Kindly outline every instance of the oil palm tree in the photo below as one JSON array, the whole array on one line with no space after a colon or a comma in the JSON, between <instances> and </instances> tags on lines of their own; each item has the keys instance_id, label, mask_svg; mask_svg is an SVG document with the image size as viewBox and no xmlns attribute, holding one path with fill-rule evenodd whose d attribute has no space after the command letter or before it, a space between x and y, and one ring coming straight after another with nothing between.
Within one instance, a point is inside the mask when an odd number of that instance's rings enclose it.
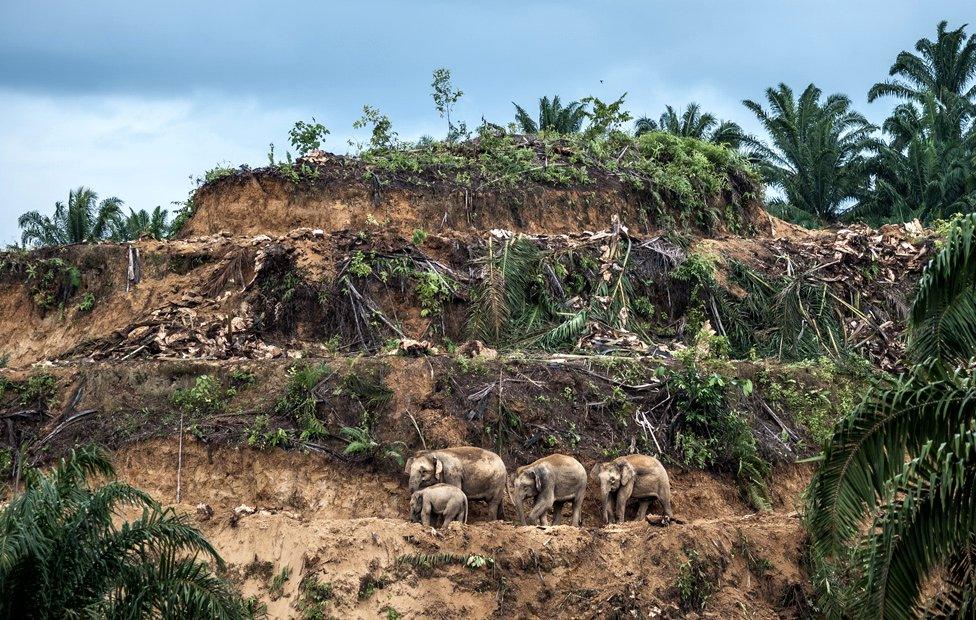
<instances>
[{"instance_id":1,"label":"oil palm tree","mask_svg":"<svg viewBox=\"0 0 976 620\"><path fill-rule=\"evenodd\" d=\"M726 146L733 149L737 149L747 142L748 138L739 125L730 121L719 121L712 113L702 112L699 104L691 102L680 116L672 106L668 105L657 122L649 117L641 117L635 121L635 132L638 136L653 131L662 131L684 137L689 137Z\"/></svg>"},{"instance_id":2,"label":"oil palm tree","mask_svg":"<svg viewBox=\"0 0 976 620\"><path fill-rule=\"evenodd\" d=\"M551 100L547 97L542 97L539 101L538 121L534 120L526 110L513 102L516 112L515 123L524 134L534 134L544 131L566 134L579 133L586 118L586 106L581 102L573 101L563 107L560 98L557 94Z\"/></svg>"},{"instance_id":3,"label":"oil palm tree","mask_svg":"<svg viewBox=\"0 0 976 620\"><path fill-rule=\"evenodd\" d=\"M869 192L845 218L863 219L875 225L888 221L907 221L916 217L924 221L946 218L957 212L976 211L976 164L972 155L976 150L976 128L971 121L973 107L960 96L950 100L949 105L941 105L930 92L922 105L907 103L899 105L883 126L889 141L879 142L868 166L874 180Z\"/></svg>"},{"instance_id":4,"label":"oil palm tree","mask_svg":"<svg viewBox=\"0 0 976 620\"><path fill-rule=\"evenodd\" d=\"M928 95L933 94L941 105L950 105L953 98L962 97L970 101L976 100L976 85L971 85L971 81L976 77L976 35L966 36L964 25L954 30L947 30L948 26L946 20L938 23L936 41L922 37L915 45L917 54L906 51L899 53L889 72L895 79L875 84L869 91L868 100L873 101L879 97L891 96L916 102L923 105Z\"/></svg>"},{"instance_id":5,"label":"oil palm tree","mask_svg":"<svg viewBox=\"0 0 976 620\"><path fill-rule=\"evenodd\" d=\"M797 98L790 87L782 83L766 90L768 110L753 100L744 100L744 105L757 116L768 134L769 144L756 140L752 147L760 169L769 183L782 191L788 204L829 222L835 221L848 203L861 194L867 180L866 167L866 150L874 145L872 134L875 129L862 115L852 109L851 101L844 95L834 94L822 99L822 91L811 83Z\"/></svg>"},{"instance_id":6,"label":"oil palm tree","mask_svg":"<svg viewBox=\"0 0 976 620\"><path fill-rule=\"evenodd\" d=\"M169 228L167 222L167 211L158 206L150 213L144 209L137 211L130 209L128 215L116 219L110 224L111 231L110 236L113 240L124 241L137 239L142 236L146 235L156 239L162 239L168 234Z\"/></svg>"},{"instance_id":7,"label":"oil palm tree","mask_svg":"<svg viewBox=\"0 0 976 620\"><path fill-rule=\"evenodd\" d=\"M70 191L67 204L58 201L55 205L55 211L52 217L45 216L36 211L27 212L19 217L18 224L22 231L22 241L25 245L44 246L87 242L105 238L109 233L112 223L120 217L122 201L116 197L107 198L99 202L97 194L89 188L81 187Z\"/></svg>"},{"instance_id":8,"label":"oil palm tree","mask_svg":"<svg viewBox=\"0 0 976 620\"><path fill-rule=\"evenodd\" d=\"M976 35L966 37L965 26L949 31L944 21L938 25L936 41L922 38L916 45L917 54L906 51L900 52L889 73L898 78L874 85L869 92L869 101L886 95L903 99L883 125L888 141L879 145L871 164L873 187L853 211L851 217L862 217L872 223L918 217L924 220L946 217L956 212L966 212L976 210L976 162L972 159L976 140L976 84Z\"/></svg>"},{"instance_id":9,"label":"oil palm tree","mask_svg":"<svg viewBox=\"0 0 976 620\"><path fill-rule=\"evenodd\" d=\"M115 481L99 485L91 484L90 478L114 476L112 465L100 449L88 447L73 451L47 474L28 469L25 490L0 511L0 618L178 617L239 618L248 615L244 604L225 582L214 575L200 555L222 567L223 563L214 549L185 519L162 507L142 491ZM142 516L133 521L120 522L117 511L124 506L142 508Z\"/></svg>"},{"instance_id":10,"label":"oil palm tree","mask_svg":"<svg viewBox=\"0 0 976 620\"><path fill-rule=\"evenodd\" d=\"M913 618L923 610L952 617L971 617L976 599L976 452L976 214L969 214L954 226L943 248L925 268L910 314L908 356L916 365L903 378L875 387L852 413L838 424L808 491L807 525L811 535L811 551L819 569L817 581L829 592L828 611L840 617ZM922 597L931 578L943 581L937 597Z\"/></svg>"}]
</instances>

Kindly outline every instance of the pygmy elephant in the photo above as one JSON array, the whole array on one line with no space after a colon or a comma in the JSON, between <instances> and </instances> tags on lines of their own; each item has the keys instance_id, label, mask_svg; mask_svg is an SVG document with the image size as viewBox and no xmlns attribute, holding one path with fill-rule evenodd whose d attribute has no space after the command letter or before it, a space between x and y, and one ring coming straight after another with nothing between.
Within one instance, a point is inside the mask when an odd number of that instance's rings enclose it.
<instances>
[{"instance_id":1,"label":"pygmy elephant","mask_svg":"<svg viewBox=\"0 0 976 620\"><path fill-rule=\"evenodd\" d=\"M497 519L502 517L502 504L505 491L507 472L503 461L497 454L481 448L465 446L438 450L420 451L406 462L405 472L409 477L409 488L411 493L441 482L461 489L469 500L485 500L488 504L488 519Z\"/></svg>"},{"instance_id":2,"label":"pygmy elephant","mask_svg":"<svg viewBox=\"0 0 976 620\"><path fill-rule=\"evenodd\" d=\"M440 527L447 527L452 521L457 520L463 523L467 523L468 505L467 497L460 488L446 484L441 483L418 490L411 495L411 521L420 522L425 526L431 526L432 522L431 516L442 515L443 519Z\"/></svg>"},{"instance_id":3,"label":"pygmy elephant","mask_svg":"<svg viewBox=\"0 0 976 620\"><path fill-rule=\"evenodd\" d=\"M605 523L622 522L626 519L626 507L628 500L635 499L639 501L637 520L644 519L651 501L656 498L660 503L662 512L668 521L672 517L670 485L668 474L658 459L644 455L635 454L622 456L610 462L595 464L590 474L599 482L601 494L603 518Z\"/></svg>"},{"instance_id":4,"label":"pygmy elephant","mask_svg":"<svg viewBox=\"0 0 976 620\"><path fill-rule=\"evenodd\" d=\"M567 502L572 501L572 525L580 526L582 505L586 487L587 478L585 468L575 459L567 455L555 454L540 459L528 465L518 468L513 479L514 493L513 501L522 524L539 524L548 525L548 511L552 508L554 513L553 524L558 525L561 519L562 509ZM526 520L524 512L523 502L528 499L535 500Z\"/></svg>"}]
</instances>

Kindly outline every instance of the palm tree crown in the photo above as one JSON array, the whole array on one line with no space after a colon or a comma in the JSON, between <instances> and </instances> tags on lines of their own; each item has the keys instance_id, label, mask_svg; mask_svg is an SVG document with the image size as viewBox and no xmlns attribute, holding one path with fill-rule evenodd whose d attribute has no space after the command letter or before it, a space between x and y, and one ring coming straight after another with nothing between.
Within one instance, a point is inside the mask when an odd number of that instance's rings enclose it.
<instances>
[{"instance_id":1,"label":"palm tree crown","mask_svg":"<svg viewBox=\"0 0 976 620\"><path fill-rule=\"evenodd\" d=\"M962 97L969 100L976 98L976 87L969 84L976 75L976 35L965 36L966 24L955 30L947 30L947 21L941 21L937 28L937 36L935 41L925 38L920 39L915 46L918 55L905 50L899 53L888 74L898 78L875 84L870 90L868 96L869 102L883 96L891 96L923 103L927 94L932 93L941 104L948 105L954 97Z\"/></svg>"},{"instance_id":2,"label":"palm tree crown","mask_svg":"<svg viewBox=\"0 0 976 620\"><path fill-rule=\"evenodd\" d=\"M645 117L640 118L635 121L635 132L638 136L653 131L662 131L684 137L689 137L726 146L733 149L738 148L747 142L747 137L739 125L730 121L719 121L713 114L706 112L702 112L699 104L691 102L680 116L672 106L668 105L658 121Z\"/></svg>"},{"instance_id":3,"label":"palm tree crown","mask_svg":"<svg viewBox=\"0 0 976 620\"><path fill-rule=\"evenodd\" d=\"M936 41L923 38L916 45L917 54L906 51L900 53L889 71L896 79L875 84L869 92L869 101L884 96L893 96L904 100L882 126L888 138L887 143L879 143L870 165L872 189L851 214L877 224L892 219L902 221L916 217L929 221L956 213L976 210L976 163L972 155L976 146L976 86L972 83L976 74L976 35L966 37L965 26L948 31L946 21L938 25Z\"/></svg>"},{"instance_id":4,"label":"palm tree crown","mask_svg":"<svg viewBox=\"0 0 976 620\"><path fill-rule=\"evenodd\" d=\"M111 230L110 238L117 241L135 240L145 235L157 239L163 239L169 233L169 227L167 223L167 211L158 206L150 213L143 208L136 212L130 208L128 215L113 220L110 226Z\"/></svg>"},{"instance_id":5,"label":"palm tree crown","mask_svg":"<svg viewBox=\"0 0 976 620\"><path fill-rule=\"evenodd\" d=\"M74 451L48 474L27 470L27 487L0 512L0 618L160 617L239 618L249 615L242 600L198 558L201 554L220 566L224 565L213 547L185 519L158 504L144 492L117 481L94 487L86 481L93 476L114 476L114 471L104 452L94 447ZM125 505L142 507L142 516L134 521L118 523L118 510Z\"/></svg>"},{"instance_id":6,"label":"palm tree crown","mask_svg":"<svg viewBox=\"0 0 976 620\"><path fill-rule=\"evenodd\" d=\"M26 245L43 246L79 243L102 239L108 235L112 222L120 217L122 201L114 196L98 202L98 195L89 188L80 187L69 192L68 203L56 202L54 215L50 217L41 215L38 211L30 211L20 216L18 223L22 230L22 242Z\"/></svg>"},{"instance_id":7,"label":"palm tree crown","mask_svg":"<svg viewBox=\"0 0 976 620\"><path fill-rule=\"evenodd\" d=\"M783 191L789 204L826 221L836 220L847 202L860 194L865 182L866 150L874 144L871 134L876 129L860 114L852 109L851 101L845 96L836 93L821 100L822 91L811 83L796 99L791 88L781 83L776 89L768 88L765 93L769 109L752 100L743 101L744 105L758 117L769 135L769 144L758 142L754 145L760 168L769 182Z\"/></svg>"},{"instance_id":8,"label":"palm tree crown","mask_svg":"<svg viewBox=\"0 0 976 620\"><path fill-rule=\"evenodd\" d=\"M563 107L560 98L557 94L551 100L547 97L542 97L539 101L538 123L533 119L525 109L513 102L516 112L515 123L524 134L534 134L543 131L548 131L563 134L572 134L580 131L586 118L586 106L581 102L573 101Z\"/></svg>"}]
</instances>

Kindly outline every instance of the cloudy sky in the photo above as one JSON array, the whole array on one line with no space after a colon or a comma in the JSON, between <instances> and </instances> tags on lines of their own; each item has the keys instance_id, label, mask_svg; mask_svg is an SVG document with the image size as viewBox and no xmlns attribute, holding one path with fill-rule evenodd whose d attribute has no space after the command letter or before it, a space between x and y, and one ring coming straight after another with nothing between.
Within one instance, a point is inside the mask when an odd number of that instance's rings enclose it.
<instances>
[{"instance_id":1,"label":"cloudy sky","mask_svg":"<svg viewBox=\"0 0 976 620\"><path fill-rule=\"evenodd\" d=\"M292 122L314 116L333 130L325 148L341 151L355 134L351 126L365 103L389 115L402 139L446 131L429 98L431 70L448 66L465 94L456 114L475 126L482 117L503 124L512 119L512 100L528 107L546 93L573 99L592 94L609 99L626 91L631 113L658 116L665 104L683 106L690 100L755 132L757 126L739 101L762 97L764 88L783 81L799 90L812 81L827 92L846 92L871 119L882 120L891 104L865 102L868 86L885 76L896 54L923 36L933 37L938 20L947 19L953 27L975 17L974 0L764 0L522 1L256 2L250 0L169 2L0 0L0 245L17 240L16 216L27 210L48 211L74 187L87 184L103 196L120 196L129 207L149 209L186 198L193 177L218 164L264 163L270 141L283 148Z\"/></svg>"}]
</instances>

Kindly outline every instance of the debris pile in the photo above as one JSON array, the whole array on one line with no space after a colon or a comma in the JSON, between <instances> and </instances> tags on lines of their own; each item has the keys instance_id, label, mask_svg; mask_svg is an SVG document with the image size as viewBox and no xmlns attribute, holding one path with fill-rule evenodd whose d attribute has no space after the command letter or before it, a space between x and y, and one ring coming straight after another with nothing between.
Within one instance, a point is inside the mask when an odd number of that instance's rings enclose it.
<instances>
[{"instance_id":1,"label":"debris pile","mask_svg":"<svg viewBox=\"0 0 976 620\"><path fill-rule=\"evenodd\" d=\"M687 250L665 236L639 237L614 217L608 229L567 234L532 235L497 229L480 234L431 235L418 242L385 230L359 234L303 228L278 236L235 236L223 233L164 244L140 241L138 251L128 252L125 285L136 288L153 287L160 276L146 265L171 265L182 280L154 296L150 306L91 339L64 349L54 360L147 358L258 359L287 357L325 348L323 334L338 334L331 350L379 352L385 350L408 356L428 355L451 348L447 344L480 338L489 355L509 347L603 355L670 356L693 340L698 327L689 322L694 285L675 277L690 252L719 254L713 297L725 296L727 302L705 297L704 316L725 337L735 328L756 344L780 328L739 312L741 307L772 305L791 282L802 282L823 297L832 326L829 335L810 317L791 334L778 333L787 352L795 340L817 334L825 350L799 356L857 351L885 370L898 370L903 349L902 338L912 288L934 248L931 236L914 223L875 230L862 226L769 238L714 240ZM492 277L500 283L496 298L510 305L499 316L502 328L494 333L472 331L470 319ZM736 260L764 278L764 298L751 300L731 274ZM516 250L527 251L519 274L500 262ZM508 286L511 275L522 279L521 290ZM737 343L739 354L752 345Z\"/></svg>"},{"instance_id":2,"label":"debris pile","mask_svg":"<svg viewBox=\"0 0 976 620\"><path fill-rule=\"evenodd\" d=\"M773 268L828 286L837 304L846 343L888 371L899 370L904 348L902 336L913 288L924 267L933 254L934 243L917 220L901 225L889 225L878 230L862 225L851 226L801 240L783 237L767 241L768 248L778 257Z\"/></svg>"}]
</instances>

